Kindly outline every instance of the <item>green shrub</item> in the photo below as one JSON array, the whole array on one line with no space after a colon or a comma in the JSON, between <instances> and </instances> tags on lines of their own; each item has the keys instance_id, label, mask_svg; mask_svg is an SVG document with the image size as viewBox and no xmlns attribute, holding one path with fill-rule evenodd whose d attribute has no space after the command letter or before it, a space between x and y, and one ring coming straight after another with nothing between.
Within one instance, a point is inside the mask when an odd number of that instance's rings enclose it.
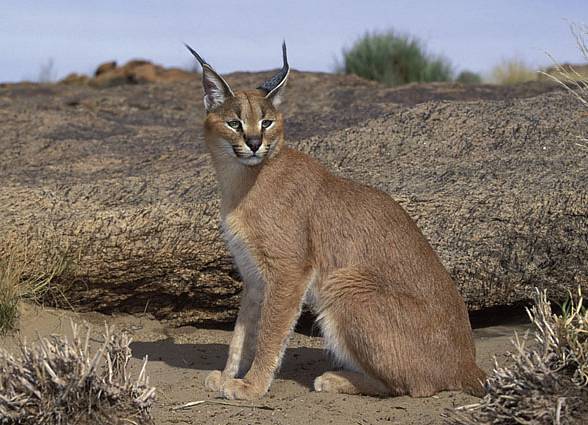
<instances>
[{"instance_id":1,"label":"green shrub","mask_svg":"<svg viewBox=\"0 0 588 425\"><path fill-rule=\"evenodd\" d=\"M480 84L482 83L482 79L480 75L474 72L466 70L460 72L455 81L462 84Z\"/></svg>"},{"instance_id":2,"label":"green shrub","mask_svg":"<svg viewBox=\"0 0 588 425\"><path fill-rule=\"evenodd\" d=\"M509 85L532 81L537 79L537 73L521 59L515 58L504 60L493 68L491 73L492 81L497 84L504 85Z\"/></svg>"},{"instance_id":3,"label":"green shrub","mask_svg":"<svg viewBox=\"0 0 588 425\"><path fill-rule=\"evenodd\" d=\"M340 67L341 71L347 74L354 74L367 79L378 81L391 86L415 82L450 81L452 77L452 67L447 59L429 54L420 40L412 37L396 34L390 31L383 33L368 33L355 42L351 49L343 49L343 63Z\"/></svg>"}]
</instances>

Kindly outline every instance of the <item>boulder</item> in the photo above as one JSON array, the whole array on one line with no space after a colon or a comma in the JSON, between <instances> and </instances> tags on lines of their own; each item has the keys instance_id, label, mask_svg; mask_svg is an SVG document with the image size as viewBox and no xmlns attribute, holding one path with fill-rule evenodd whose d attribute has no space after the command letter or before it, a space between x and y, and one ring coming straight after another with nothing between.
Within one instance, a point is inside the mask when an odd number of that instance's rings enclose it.
<instances>
[{"instance_id":1,"label":"boulder","mask_svg":"<svg viewBox=\"0 0 588 425\"><path fill-rule=\"evenodd\" d=\"M67 85L84 85L88 83L89 78L85 75L80 74L76 73L69 73L65 78L60 81L60 83Z\"/></svg>"},{"instance_id":2,"label":"boulder","mask_svg":"<svg viewBox=\"0 0 588 425\"><path fill-rule=\"evenodd\" d=\"M194 74L190 72L177 68L165 68L145 60L136 59L130 61L119 67L115 61L105 63L100 65L96 70L94 74L94 78L87 80L87 84L93 87L98 88L112 87L118 85L148 83L194 80ZM66 78L62 83L70 83Z\"/></svg>"},{"instance_id":3,"label":"boulder","mask_svg":"<svg viewBox=\"0 0 588 425\"><path fill-rule=\"evenodd\" d=\"M146 312L179 325L232 321L236 314L241 283L219 233L218 196L215 180L203 145L201 84L194 75L192 81L117 86L96 90L89 87L57 85L4 85L0 87L0 206L0 256L9 250L28 253L30 268L49 270L56 257L67 257L68 267L58 276L59 298L83 310ZM588 121L576 99L553 85L536 83L509 88L480 85L432 84L390 88L355 77L292 72L285 110L288 143L318 158L335 173L378 187L401 202L440 254L472 311L527 302L533 286L546 287L554 299L564 299L568 289L588 285L588 149L578 146L579 138L588 134ZM255 87L271 73L236 73L226 77L235 88Z\"/></svg>"},{"instance_id":4,"label":"boulder","mask_svg":"<svg viewBox=\"0 0 588 425\"><path fill-rule=\"evenodd\" d=\"M130 68L127 72L127 75L135 81L139 83L144 82L150 82L152 83L158 81L158 70L156 66L152 64L147 63Z\"/></svg>"},{"instance_id":5,"label":"boulder","mask_svg":"<svg viewBox=\"0 0 588 425\"><path fill-rule=\"evenodd\" d=\"M99 65L95 71L94 76L97 77L102 74L109 72L117 68L117 62L115 61L110 61Z\"/></svg>"},{"instance_id":6,"label":"boulder","mask_svg":"<svg viewBox=\"0 0 588 425\"><path fill-rule=\"evenodd\" d=\"M134 82L129 76L125 69L120 67L118 68L114 68L104 72L97 74L93 79L89 79L87 83L90 87L99 88L113 87L119 85L129 84Z\"/></svg>"}]
</instances>

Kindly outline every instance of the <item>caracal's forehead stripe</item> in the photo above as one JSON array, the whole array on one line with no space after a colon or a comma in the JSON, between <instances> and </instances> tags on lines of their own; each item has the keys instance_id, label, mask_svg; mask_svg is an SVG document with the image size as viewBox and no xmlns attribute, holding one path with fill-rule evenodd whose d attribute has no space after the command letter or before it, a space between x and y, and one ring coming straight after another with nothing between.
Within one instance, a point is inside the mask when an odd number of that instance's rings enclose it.
<instances>
[{"instance_id":1,"label":"caracal's forehead stripe","mask_svg":"<svg viewBox=\"0 0 588 425\"><path fill-rule=\"evenodd\" d=\"M242 120L242 110L240 102L238 102L235 104L234 111L239 119Z\"/></svg>"},{"instance_id":2,"label":"caracal's forehead stripe","mask_svg":"<svg viewBox=\"0 0 588 425\"><path fill-rule=\"evenodd\" d=\"M262 120L265 113L263 102L259 102L259 99L253 98L247 94L243 93L237 95L236 100L232 109L242 122L243 129L245 133L249 132L256 132L260 129L259 122Z\"/></svg>"}]
</instances>

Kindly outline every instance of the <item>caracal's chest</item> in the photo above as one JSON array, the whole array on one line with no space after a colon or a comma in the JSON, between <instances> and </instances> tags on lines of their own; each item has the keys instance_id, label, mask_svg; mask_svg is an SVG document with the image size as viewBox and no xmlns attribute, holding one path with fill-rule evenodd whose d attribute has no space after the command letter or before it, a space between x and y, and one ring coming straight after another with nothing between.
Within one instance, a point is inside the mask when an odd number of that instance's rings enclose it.
<instances>
[{"instance_id":1,"label":"caracal's chest","mask_svg":"<svg viewBox=\"0 0 588 425\"><path fill-rule=\"evenodd\" d=\"M237 215L233 213L225 216L222 220L221 224L224 238L229 250L245 284L249 285L262 286L264 283L261 271L258 263L252 254L253 249L244 228L241 224Z\"/></svg>"},{"instance_id":2,"label":"caracal's chest","mask_svg":"<svg viewBox=\"0 0 588 425\"><path fill-rule=\"evenodd\" d=\"M261 297L266 284L258 260L254 254L254 246L248 237L246 229L235 213L225 215L221 222L224 238L245 285L253 292ZM316 282L318 279L318 274L315 270L310 277L307 283L306 293L304 299L304 304L311 306L316 306L319 302L319 296L317 291Z\"/></svg>"}]
</instances>

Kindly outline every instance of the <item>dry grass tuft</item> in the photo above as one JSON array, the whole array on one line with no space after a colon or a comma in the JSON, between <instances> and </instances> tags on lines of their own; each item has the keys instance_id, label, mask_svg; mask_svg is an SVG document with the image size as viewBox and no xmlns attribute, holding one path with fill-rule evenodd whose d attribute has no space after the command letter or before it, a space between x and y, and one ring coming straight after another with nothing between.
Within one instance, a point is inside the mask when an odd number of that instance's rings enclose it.
<instances>
[{"instance_id":1,"label":"dry grass tuft","mask_svg":"<svg viewBox=\"0 0 588 425\"><path fill-rule=\"evenodd\" d=\"M59 292L51 283L64 272L68 265L66 260L67 256L59 250L53 250L54 254L49 259L42 269L36 270L32 256L27 250L22 253L12 245L7 245L0 257L0 336L14 328L17 320L19 303L24 300L40 303L49 296L57 297Z\"/></svg>"},{"instance_id":2,"label":"dry grass tuft","mask_svg":"<svg viewBox=\"0 0 588 425\"><path fill-rule=\"evenodd\" d=\"M491 79L493 83L503 85L509 85L522 83L537 80L537 73L521 59L513 58L512 59L504 60L493 68L491 72Z\"/></svg>"},{"instance_id":3,"label":"dry grass tuft","mask_svg":"<svg viewBox=\"0 0 588 425\"><path fill-rule=\"evenodd\" d=\"M498 425L517 424L568 424L581 423L588 418L586 403L588 399L588 311L583 303L582 291L578 288L578 294L562 306L562 314L558 315L553 313L545 292L536 291L534 298L535 305L528 313L534 328L533 337L530 343L527 336L521 339L517 335L513 342L515 351L510 354L511 366L501 367L497 364L486 382L487 395L478 403L461 407L447 413L448 423L466 425L485 423Z\"/></svg>"},{"instance_id":4,"label":"dry grass tuft","mask_svg":"<svg viewBox=\"0 0 588 425\"><path fill-rule=\"evenodd\" d=\"M20 296L19 286L20 272L16 269L12 258L9 258L3 261L0 261L0 336L14 327L17 319Z\"/></svg>"},{"instance_id":5,"label":"dry grass tuft","mask_svg":"<svg viewBox=\"0 0 588 425\"><path fill-rule=\"evenodd\" d=\"M584 107L588 108L588 75L576 71L572 65L560 65L548 52L548 55L555 65L552 72L540 72L545 76L562 85L573 95L579 100ZM588 25L571 24L570 28L582 56L588 63Z\"/></svg>"},{"instance_id":6,"label":"dry grass tuft","mask_svg":"<svg viewBox=\"0 0 588 425\"><path fill-rule=\"evenodd\" d=\"M16 358L0 349L0 424L17 424L22 425L45 424L57 425L76 424L151 424L150 408L155 398L155 388L149 386L149 381L145 372L147 358L137 379L132 381L128 368L131 352L129 345L131 340L126 333L115 333L106 326L103 343L96 352L92 353L90 347L90 330L88 326L84 334L72 323L72 341L57 336L41 339L33 348L22 343L20 356Z\"/></svg>"}]
</instances>

